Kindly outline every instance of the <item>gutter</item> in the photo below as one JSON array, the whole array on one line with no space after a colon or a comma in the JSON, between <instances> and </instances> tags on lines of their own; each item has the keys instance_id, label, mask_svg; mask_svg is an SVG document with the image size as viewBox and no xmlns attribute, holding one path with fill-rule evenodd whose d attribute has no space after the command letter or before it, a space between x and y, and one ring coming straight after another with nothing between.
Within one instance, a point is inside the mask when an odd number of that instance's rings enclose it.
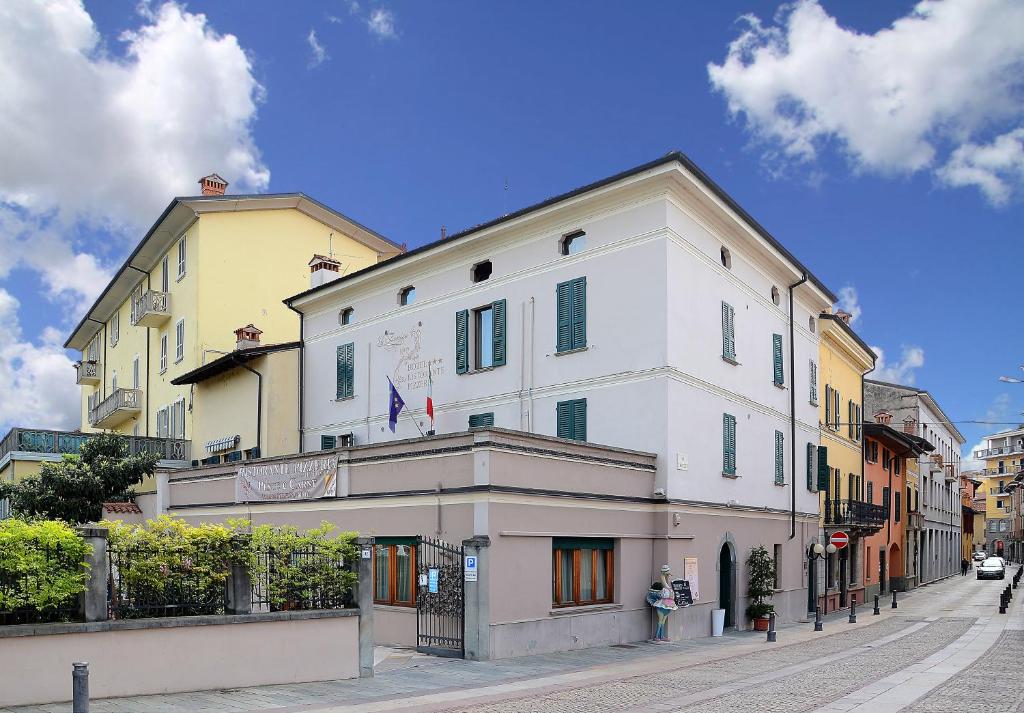
<instances>
[{"instance_id":1,"label":"gutter","mask_svg":"<svg viewBox=\"0 0 1024 713\"><path fill-rule=\"evenodd\" d=\"M261 438L262 430L262 374L240 361L234 360L238 366L256 375L258 380L257 422L256 447L262 458Z\"/></svg>"},{"instance_id":2,"label":"gutter","mask_svg":"<svg viewBox=\"0 0 1024 713\"><path fill-rule=\"evenodd\" d=\"M808 274L805 270L800 280L789 286L789 330L790 352L790 404L791 480L791 510L790 514L791 530L788 540L794 539L796 535L796 422L795 404L796 400L795 375L795 358L794 303L794 289L808 281Z\"/></svg>"}]
</instances>

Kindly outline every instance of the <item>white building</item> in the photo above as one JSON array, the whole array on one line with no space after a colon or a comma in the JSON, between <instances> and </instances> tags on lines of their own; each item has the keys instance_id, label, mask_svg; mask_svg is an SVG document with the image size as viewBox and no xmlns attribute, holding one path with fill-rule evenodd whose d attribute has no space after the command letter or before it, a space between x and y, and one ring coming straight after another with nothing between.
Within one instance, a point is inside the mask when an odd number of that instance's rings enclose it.
<instances>
[{"instance_id":1,"label":"white building","mask_svg":"<svg viewBox=\"0 0 1024 713\"><path fill-rule=\"evenodd\" d=\"M430 428L424 409L431 381L437 434L489 425L657 453L657 472L650 502L671 505L686 529L687 513L699 514L700 529L685 536L703 543L735 571L752 545L764 544L780 563L778 610L794 617L806 611L805 549L817 533L818 495L810 489L818 431L817 385L810 382L819 351L816 318L834 302L833 294L685 156L674 154L326 283L286 300L302 316L303 352L300 432L303 450L413 438ZM407 405L393 435L388 424L390 378ZM474 534L488 534L485 504L474 511ZM408 491L430 491L436 483L422 482Z\"/></svg>"}]
</instances>

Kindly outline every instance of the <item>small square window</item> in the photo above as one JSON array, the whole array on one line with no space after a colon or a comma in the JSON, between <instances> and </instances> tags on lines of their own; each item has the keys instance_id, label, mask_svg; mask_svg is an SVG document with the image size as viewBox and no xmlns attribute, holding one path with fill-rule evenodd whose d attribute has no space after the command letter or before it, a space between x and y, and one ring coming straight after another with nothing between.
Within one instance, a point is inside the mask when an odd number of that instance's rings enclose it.
<instances>
[{"instance_id":1,"label":"small square window","mask_svg":"<svg viewBox=\"0 0 1024 713\"><path fill-rule=\"evenodd\" d=\"M475 283L488 280L492 273L492 265L491 261L487 260L473 266L472 271L472 281Z\"/></svg>"},{"instance_id":2,"label":"small square window","mask_svg":"<svg viewBox=\"0 0 1024 713\"><path fill-rule=\"evenodd\" d=\"M339 324L342 326L346 326L353 323L354 319L354 310L351 306L341 310L339 314Z\"/></svg>"},{"instance_id":3,"label":"small square window","mask_svg":"<svg viewBox=\"0 0 1024 713\"><path fill-rule=\"evenodd\" d=\"M416 298L416 291L414 286L408 286L399 291L399 304L402 306L407 306L413 304Z\"/></svg>"},{"instance_id":4,"label":"small square window","mask_svg":"<svg viewBox=\"0 0 1024 713\"><path fill-rule=\"evenodd\" d=\"M586 249L586 234L582 231L577 231L572 233L565 235L560 242L560 253L563 255L574 255Z\"/></svg>"}]
</instances>

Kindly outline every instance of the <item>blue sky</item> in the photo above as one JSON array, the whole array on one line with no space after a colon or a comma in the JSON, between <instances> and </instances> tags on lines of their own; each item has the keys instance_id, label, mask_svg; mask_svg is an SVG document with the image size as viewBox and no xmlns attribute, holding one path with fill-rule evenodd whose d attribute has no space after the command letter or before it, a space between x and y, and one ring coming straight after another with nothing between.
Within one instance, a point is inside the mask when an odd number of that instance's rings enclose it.
<instances>
[{"instance_id":1,"label":"blue sky","mask_svg":"<svg viewBox=\"0 0 1024 713\"><path fill-rule=\"evenodd\" d=\"M304 191L410 248L436 238L443 223L452 232L675 150L686 152L835 291L859 310L856 331L884 351L885 374L930 389L953 420L1024 421L1024 386L997 382L1024 362L1024 338L1014 323L1024 211L1023 11L1017 2L948 0L914 3L780 3L434 2L189 2L186 6L57 0L45 12L16 0L0 14L0 81L30 77L0 91L0 133L25 150L0 148L0 287L0 431L11 425L61 425L74 377L58 345L101 284L90 286L119 263L173 195L195 193L197 177L214 170L232 181L232 190ZM960 423L970 448L992 426Z\"/></svg>"}]
</instances>

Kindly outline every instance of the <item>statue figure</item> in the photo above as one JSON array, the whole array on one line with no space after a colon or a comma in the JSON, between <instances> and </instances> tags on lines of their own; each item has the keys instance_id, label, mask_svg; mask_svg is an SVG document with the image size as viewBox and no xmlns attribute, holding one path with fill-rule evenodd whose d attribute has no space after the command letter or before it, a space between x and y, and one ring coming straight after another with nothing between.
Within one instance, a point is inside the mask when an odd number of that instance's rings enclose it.
<instances>
[{"instance_id":1,"label":"statue figure","mask_svg":"<svg viewBox=\"0 0 1024 713\"><path fill-rule=\"evenodd\" d=\"M666 625L669 614L677 609L674 593L670 583L671 574L670 565L666 564L661 567L661 576L660 581L653 582L646 598L647 603L653 607L657 616L657 625L654 636L653 641L658 643L671 641L667 636Z\"/></svg>"}]
</instances>

